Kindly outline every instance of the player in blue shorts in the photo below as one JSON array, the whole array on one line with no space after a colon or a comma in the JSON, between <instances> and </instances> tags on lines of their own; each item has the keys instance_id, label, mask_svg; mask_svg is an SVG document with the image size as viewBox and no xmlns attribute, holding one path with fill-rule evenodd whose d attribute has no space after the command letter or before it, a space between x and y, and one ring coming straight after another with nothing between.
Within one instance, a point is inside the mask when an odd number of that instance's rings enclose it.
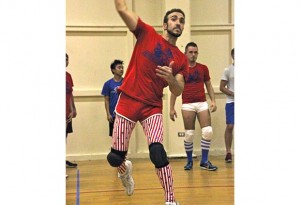
<instances>
[{"instance_id":1,"label":"player in blue shorts","mask_svg":"<svg viewBox=\"0 0 300 205\"><path fill-rule=\"evenodd\" d=\"M226 68L225 69L222 76L220 84L220 91L226 94L226 104L225 108L226 112L226 124L227 124L225 132L225 139L226 153L225 162L229 163L232 162L232 158L231 149L233 136L234 120L234 47L231 51L231 56L233 60L233 63Z\"/></svg>"}]
</instances>

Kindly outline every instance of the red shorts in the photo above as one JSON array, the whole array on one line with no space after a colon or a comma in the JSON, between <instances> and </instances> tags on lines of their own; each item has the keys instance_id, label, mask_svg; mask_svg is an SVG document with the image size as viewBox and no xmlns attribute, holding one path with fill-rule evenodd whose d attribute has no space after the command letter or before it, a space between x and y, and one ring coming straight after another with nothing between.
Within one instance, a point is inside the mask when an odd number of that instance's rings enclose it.
<instances>
[{"instance_id":1,"label":"red shorts","mask_svg":"<svg viewBox=\"0 0 300 205\"><path fill-rule=\"evenodd\" d=\"M162 114L162 107L153 106L146 104L145 104L130 97L124 93L121 93L119 97L118 102L116 106L116 113L130 120L135 122L140 121L142 121L155 114Z\"/></svg>"}]
</instances>

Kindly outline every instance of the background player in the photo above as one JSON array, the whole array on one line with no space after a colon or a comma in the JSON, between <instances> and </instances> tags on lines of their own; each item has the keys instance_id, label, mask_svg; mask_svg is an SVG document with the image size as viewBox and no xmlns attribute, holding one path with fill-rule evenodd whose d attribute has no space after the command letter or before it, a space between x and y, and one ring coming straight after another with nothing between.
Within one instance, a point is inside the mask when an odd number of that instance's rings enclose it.
<instances>
[{"instance_id":1,"label":"background player","mask_svg":"<svg viewBox=\"0 0 300 205\"><path fill-rule=\"evenodd\" d=\"M186 151L187 157L187 163L184 167L185 170L190 170L193 166L193 161L192 157L193 151L193 142L195 130L195 121L197 117L199 123L202 130L201 147L202 155L200 167L207 170L212 171L218 170L216 166L212 165L210 161L208 161L208 155L213 134L211 123L210 111L213 112L217 109L215 101L214 91L210 81L210 77L208 68L204 65L196 62L198 55L198 48L196 43L191 42L186 45L185 50L185 54L188 60L189 66L189 75L185 85L184 90L182 94L182 114L184 123L185 131L185 135L184 146ZM170 101L170 118L174 121L177 116L176 111L174 107L175 106L176 96L172 94ZM210 110L205 96L204 83L211 101Z\"/></svg>"},{"instance_id":2,"label":"background player","mask_svg":"<svg viewBox=\"0 0 300 205\"><path fill-rule=\"evenodd\" d=\"M233 136L234 120L234 47L231 51L231 56L233 60L233 62L229 67L224 70L220 83L220 91L226 94L226 104L225 108L226 112L226 127L224 137L225 138L226 154L225 161L229 164L232 160L231 149Z\"/></svg>"},{"instance_id":3,"label":"background player","mask_svg":"<svg viewBox=\"0 0 300 205\"><path fill-rule=\"evenodd\" d=\"M107 116L107 120L109 121L109 134L110 138L112 136L113 126L115 119L115 108L118 100L119 94L117 91L118 87L122 85L123 79L122 74L123 76L123 68L124 70L123 62L122 60L118 60L116 59L111 63L110 67L112 74L113 72L114 77L105 82L102 91L101 95L105 96L105 108Z\"/></svg>"}]
</instances>

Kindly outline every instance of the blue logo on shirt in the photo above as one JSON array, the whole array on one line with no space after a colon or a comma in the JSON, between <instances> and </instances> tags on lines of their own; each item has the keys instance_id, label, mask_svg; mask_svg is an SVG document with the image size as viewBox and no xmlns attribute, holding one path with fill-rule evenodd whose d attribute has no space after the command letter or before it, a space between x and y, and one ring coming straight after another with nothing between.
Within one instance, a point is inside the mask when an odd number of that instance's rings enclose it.
<instances>
[{"instance_id":1,"label":"blue logo on shirt","mask_svg":"<svg viewBox=\"0 0 300 205\"><path fill-rule=\"evenodd\" d=\"M159 43L157 43L157 44L153 51L152 52L148 51L144 51L143 54L145 57L154 63L158 65L164 66L168 66L171 60L168 59L173 59L173 56L170 48L168 48L164 50L162 49L162 45Z\"/></svg>"},{"instance_id":2,"label":"blue logo on shirt","mask_svg":"<svg viewBox=\"0 0 300 205\"><path fill-rule=\"evenodd\" d=\"M196 83L201 81L201 77L199 71L197 70L192 73L190 73L186 82L187 83Z\"/></svg>"}]
</instances>

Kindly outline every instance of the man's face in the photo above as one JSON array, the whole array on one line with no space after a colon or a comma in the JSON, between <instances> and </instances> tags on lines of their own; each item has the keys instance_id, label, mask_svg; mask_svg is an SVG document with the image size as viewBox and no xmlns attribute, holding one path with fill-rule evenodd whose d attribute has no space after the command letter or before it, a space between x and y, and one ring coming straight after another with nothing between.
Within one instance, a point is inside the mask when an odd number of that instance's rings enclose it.
<instances>
[{"instance_id":1,"label":"man's face","mask_svg":"<svg viewBox=\"0 0 300 205\"><path fill-rule=\"evenodd\" d=\"M124 66L121 64L117 64L115 68L116 69L113 69L114 74L121 76L123 75L124 70Z\"/></svg>"},{"instance_id":2,"label":"man's face","mask_svg":"<svg viewBox=\"0 0 300 205\"><path fill-rule=\"evenodd\" d=\"M185 54L188 59L188 61L192 63L196 62L198 55L198 49L197 47L189 46L186 51Z\"/></svg>"},{"instance_id":3,"label":"man's face","mask_svg":"<svg viewBox=\"0 0 300 205\"><path fill-rule=\"evenodd\" d=\"M167 30L168 34L174 37L180 37L184 29L185 20L184 15L178 12L174 12L170 14L169 13L167 25L165 22L164 25L164 29Z\"/></svg>"}]
</instances>

